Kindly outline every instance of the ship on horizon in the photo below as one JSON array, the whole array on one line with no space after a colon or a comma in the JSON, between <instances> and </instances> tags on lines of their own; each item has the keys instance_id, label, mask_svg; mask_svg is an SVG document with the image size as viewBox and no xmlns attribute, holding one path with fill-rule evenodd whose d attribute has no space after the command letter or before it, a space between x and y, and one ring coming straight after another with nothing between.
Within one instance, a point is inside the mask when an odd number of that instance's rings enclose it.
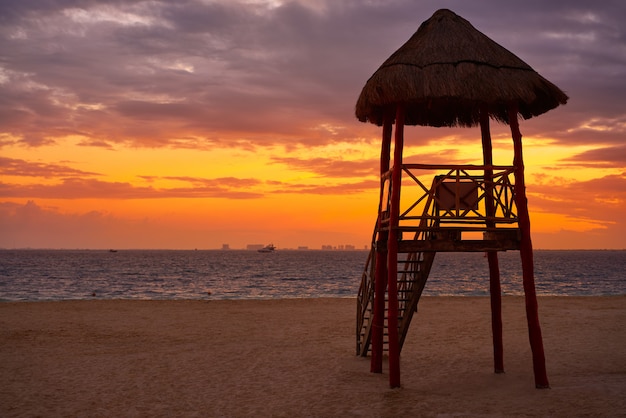
<instances>
[{"instance_id":1,"label":"ship on horizon","mask_svg":"<svg viewBox=\"0 0 626 418\"><path fill-rule=\"evenodd\" d=\"M270 244L256 251L263 253L267 253L274 252L276 248L273 244Z\"/></svg>"}]
</instances>

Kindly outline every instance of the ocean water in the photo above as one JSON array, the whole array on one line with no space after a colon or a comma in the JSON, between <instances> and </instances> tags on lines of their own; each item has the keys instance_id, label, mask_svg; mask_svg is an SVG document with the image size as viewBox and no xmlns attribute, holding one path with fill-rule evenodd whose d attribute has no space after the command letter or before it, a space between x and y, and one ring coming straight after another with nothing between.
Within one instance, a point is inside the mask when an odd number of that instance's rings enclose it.
<instances>
[{"instance_id":1,"label":"ocean water","mask_svg":"<svg viewBox=\"0 0 626 418\"><path fill-rule=\"evenodd\" d=\"M273 253L239 250L176 251L172 250L122 250L115 252L92 250L0 250L0 301L27 301L89 299L253 299L331 297L355 298L368 253L364 251L297 251L279 250ZM539 295L626 295L626 251L534 251L536 288ZM488 265L483 253L438 253L423 295L454 295L467 296L488 295ZM523 295L521 264L518 251L499 254L503 295Z\"/></svg>"}]
</instances>

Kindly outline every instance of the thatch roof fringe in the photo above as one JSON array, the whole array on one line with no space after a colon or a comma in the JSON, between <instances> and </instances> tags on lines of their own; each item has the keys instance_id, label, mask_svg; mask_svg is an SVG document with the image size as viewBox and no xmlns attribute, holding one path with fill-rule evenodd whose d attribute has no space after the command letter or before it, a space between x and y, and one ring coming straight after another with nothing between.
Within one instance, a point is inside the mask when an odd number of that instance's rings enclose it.
<instances>
[{"instance_id":1,"label":"thatch roof fringe","mask_svg":"<svg viewBox=\"0 0 626 418\"><path fill-rule=\"evenodd\" d=\"M472 60L466 59L467 60L433 62L421 65L409 62L398 62L389 64L385 64L381 65L380 69L396 65L400 65L413 66L422 69L426 68L430 66L443 65L447 64L456 65L464 63L468 63L478 65L482 65L489 66L495 69L500 69L505 68L518 70L525 71L529 71L534 72L533 68L527 67L518 67L507 65L497 65L490 63L481 62L476 60Z\"/></svg>"},{"instance_id":2,"label":"thatch roof fringe","mask_svg":"<svg viewBox=\"0 0 626 418\"><path fill-rule=\"evenodd\" d=\"M557 87L534 71L529 65L477 30L467 21L448 10L443 9L436 12L430 19L423 23L415 34L400 48L386 60L367 82L357 102L356 115L359 120L381 125L385 111L403 102L407 107L406 124L413 125L446 126L473 126L478 124L480 109L487 109L491 117L504 123L508 122L508 108L511 103L517 103L520 115L526 119L538 115L567 102L568 97Z\"/></svg>"}]
</instances>

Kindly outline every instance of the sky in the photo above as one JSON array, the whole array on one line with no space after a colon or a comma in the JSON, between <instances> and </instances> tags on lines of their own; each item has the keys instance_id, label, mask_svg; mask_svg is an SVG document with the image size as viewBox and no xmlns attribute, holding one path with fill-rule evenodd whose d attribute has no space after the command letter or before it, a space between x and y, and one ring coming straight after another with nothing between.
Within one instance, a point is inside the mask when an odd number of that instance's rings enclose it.
<instances>
[{"instance_id":1,"label":"sky","mask_svg":"<svg viewBox=\"0 0 626 418\"><path fill-rule=\"evenodd\" d=\"M213 0L144 1L116 0L30 0L0 2L0 248L140 248L207 249L273 243L281 248L353 245L362 249L371 242L379 195L380 128L357 121L353 110L362 87L375 70L439 8L448 8L471 22L473 26L521 58L570 97L568 103L538 117L521 121L533 244L536 249L626 249L626 19L626 3L621 0L515 1L313 0L309 1ZM479 129L406 127L404 161L418 163L469 163L481 156ZM491 122L496 164L512 164L512 144L508 127Z\"/></svg>"}]
</instances>

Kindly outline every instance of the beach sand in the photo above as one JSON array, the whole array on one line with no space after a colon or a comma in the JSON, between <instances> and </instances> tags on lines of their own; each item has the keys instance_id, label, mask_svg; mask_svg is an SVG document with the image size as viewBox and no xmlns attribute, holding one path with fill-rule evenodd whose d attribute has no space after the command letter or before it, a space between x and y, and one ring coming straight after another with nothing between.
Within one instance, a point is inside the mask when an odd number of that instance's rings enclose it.
<instances>
[{"instance_id":1,"label":"beach sand","mask_svg":"<svg viewBox=\"0 0 626 418\"><path fill-rule=\"evenodd\" d=\"M525 417L626 416L626 296L607 297L540 297L539 306L551 389L535 390L523 297L504 297L503 306L505 374L493 374L489 298L423 297L401 354L402 389L389 389L386 363L383 374L369 373L369 359L355 356L355 301L351 299L306 299L259 301L106 301L102 300L24 303L0 303L0 417L134 416L139 417L172 416L245 416L324 417L347 416L396 417Z\"/></svg>"}]
</instances>

